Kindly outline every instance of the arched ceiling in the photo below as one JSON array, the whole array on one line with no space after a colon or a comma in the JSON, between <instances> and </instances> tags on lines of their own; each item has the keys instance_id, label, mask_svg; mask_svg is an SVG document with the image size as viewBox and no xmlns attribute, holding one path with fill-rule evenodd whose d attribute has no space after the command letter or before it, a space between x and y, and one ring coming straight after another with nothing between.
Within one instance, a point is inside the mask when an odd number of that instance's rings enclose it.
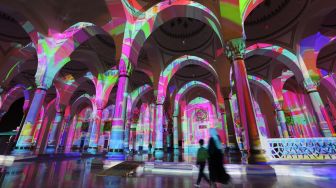
<instances>
[{"instance_id":1,"label":"arched ceiling","mask_svg":"<svg viewBox=\"0 0 336 188\"><path fill-rule=\"evenodd\" d=\"M30 38L26 32L18 22L10 15L6 13L1 11L1 8L0 11L0 41L9 42L15 42L23 44L26 44L30 42L31 41Z\"/></svg>"},{"instance_id":2,"label":"arched ceiling","mask_svg":"<svg viewBox=\"0 0 336 188\"><path fill-rule=\"evenodd\" d=\"M320 28L319 30L323 35L328 36L332 36L330 37L336 36L336 19L335 21L336 15L336 8L335 10L331 12L324 18Z\"/></svg>"},{"instance_id":3,"label":"arched ceiling","mask_svg":"<svg viewBox=\"0 0 336 188\"><path fill-rule=\"evenodd\" d=\"M176 58L186 54L193 55L209 60L210 63L215 60L217 51L220 47L220 41L211 27L200 21L195 19L182 17L178 17L167 22L157 29L149 38L145 43L140 52L138 63L139 67L146 69L150 69L154 72L157 71L161 71L171 63ZM206 72L201 67L191 66L187 69L182 69L186 72L182 72L175 75L177 79L186 80L196 77L206 78L212 75Z\"/></svg>"},{"instance_id":4,"label":"arched ceiling","mask_svg":"<svg viewBox=\"0 0 336 188\"><path fill-rule=\"evenodd\" d=\"M212 28L211 28L204 23L198 20L190 18L179 17L171 20L162 25L158 30L154 32L152 37L156 43L163 51L167 51L173 53L184 53L192 51L203 48L208 43L213 40L215 34Z\"/></svg>"},{"instance_id":5,"label":"arched ceiling","mask_svg":"<svg viewBox=\"0 0 336 188\"><path fill-rule=\"evenodd\" d=\"M303 12L308 4L308 1L302 1L280 0L265 0L264 2L257 6L257 8L253 10L247 18L244 23L246 36L248 41L261 40L266 38L271 37L285 31L289 27L295 23Z\"/></svg>"},{"instance_id":6,"label":"arched ceiling","mask_svg":"<svg viewBox=\"0 0 336 188\"><path fill-rule=\"evenodd\" d=\"M106 3L105 0L81 0L80 2L76 0L45 0L23 1L2 0L2 4L6 6L16 10L22 13L25 17L31 21L38 31L44 34L48 34L49 30L54 31L62 32L68 28L76 23L81 22L88 22L96 24L94 25L102 26L107 23L111 20L111 16Z\"/></svg>"},{"instance_id":7,"label":"arched ceiling","mask_svg":"<svg viewBox=\"0 0 336 188\"><path fill-rule=\"evenodd\" d=\"M143 72L139 70L134 70L131 75L129 81L130 85L129 85L130 87L130 91L132 91L137 88L146 84L152 85L152 82L148 76L148 75Z\"/></svg>"},{"instance_id":8,"label":"arched ceiling","mask_svg":"<svg viewBox=\"0 0 336 188\"><path fill-rule=\"evenodd\" d=\"M207 99L211 102L213 103L211 104L217 104L217 100L214 95L213 95L207 90L203 88L199 87L196 87L194 88L187 93L185 94L185 98L188 104L191 100L192 100L198 97L201 97Z\"/></svg>"},{"instance_id":9,"label":"arched ceiling","mask_svg":"<svg viewBox=\"0 0 336 188\"><path fill-rule=\"evenodd\" d=\"M283 65L283 64L272 58L264 56L255 55L245 59L246 70L247 70L248 75L253 75L261 78L268 81L271 79L277 78L277 77L281 76L282 72L288 70L288 68Z\"/></svg>"},{"instance_id":10,"label":"arched ceiling","mask_svg":"<svg viewBox=\"0 0 336 188\"><path fill-rule=\"evenodd\" d=\"M200 66L194 65L188 65L177 71L170 81L168 86L168 90L167 94L173 94L170 92L177 91L188 82L191 81L199 81L207 84L211 87L214 88L214 87L217 82L217 80L215 76L210 72L204 68Z\"/></svg>"},{"instance_id":11,"label":"arched ceiling","mask_svg":"<svg viewBox=\"0 0 336 188\"><path fill-rule=\"evenodd\" d=\"M96 94L95 87L95 85L91 82L93 81L87 80L83 82L82 82L79 87L75 90L70 100L70 103L72 103L79 97L84 94L89 94L87 95L92 96Z\"/></svg>"},{"instance_id":12,"label":"arched ceiling","mask_svg":"<svg viewBox=\"0 0 336 188\"><path fill-rule=\"evenodd\" d=\"M112 37L108 36L100 35L96 35L98 36L93 37L79 46L71 55L71 59L84 62L85 61L91 61L88 63L97 66L101 66L101 72L104 72L110 69L115 66L116 66L116 49L114 41ZM93 70L90 71L94 72Z\"/></svg>"},{"instance_id":13,"label":"arched ceiling","mask_svg":"<svg viewBox=\"0 0 336 188\"><path fill-rule=\"evenodd\" d=\"M71 75L71 79L76 80L84 76L89 70L83 63L75 61L72 61L68 63L60 70L55 78L55 79L60 78L64 78L68 76L69 75Z\"/></svg>"}]
</instances>

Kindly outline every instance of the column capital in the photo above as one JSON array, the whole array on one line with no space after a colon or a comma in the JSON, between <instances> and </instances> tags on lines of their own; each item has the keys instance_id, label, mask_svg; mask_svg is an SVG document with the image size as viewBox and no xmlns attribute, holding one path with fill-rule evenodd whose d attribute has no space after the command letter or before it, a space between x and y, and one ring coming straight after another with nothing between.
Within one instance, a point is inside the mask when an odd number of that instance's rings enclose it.
<instances>
[{"instance_id":1,"label":"column capital","mask_svg":"<svg viewBox=\"0 0 336 188\"><path fill-rule=\"evenodd\" d=\"M274 107L276 111L281 111L282 110L282 106L279 102L275 102L274 104L273 102L273 107Z\"/></svg>"},{"instance_id":2,"label":"column capital","mask_svg":"<svg viewBox=\"0 0 336 188\"><path fill-rule=\"evenodd\" d=\"M119 73L119 77L129 77L133 70L133 67L131 63L127 61L121 61L118 68Z\"/></svg>"},{"instance_id":3,"label":"column capital","mask_svg":"<svg viewBox=\"0 0 336 188\"><path fill-rule=\"evenodd\" d=\"M127 77L128 79L129 75L128 73L120 73L119 75L119 79L121 77Z\"/></svg>"},{"instance_id":4,"label":"column capital","mask_svg":"<svg viewBox=\"0 0 336 188\"><path fill-rule=\"evenodd\" d=\"M243 59L244 57L246 47L245 44L245 40L242 38L234 38L236 39L232 39L228 41L227 40L226 47L226 53L227 57L231 60L239 59Z\"/></svg>"},{"instance_id":5,"label":"column capital","mask_svg":"<svg viewBox=\"0 0 336 188\"><path fill-rule=\"evenodd\" d=\"M157 97L156 104L157 105L163 105L165 101L165 97L161 96L162 97Z\"/></svg>"},{"instance_id":6,"label":"column capital","mask_svg":"<svg viewBox=\"0 0 336 188\"><path fill-rule=\"evenodd\" d=\"M37 88L35 89L47 91L48 89L48 87L44 86L37 86Z\"/></svg>"},{"instance_id":7,"label":"column capital","mask_svg":"<svg viewBox=\"0 0 336 188\"><path fill-rule=\"evenodd\" d=\"M304 82L304 86L307 92L307 93L316 92L317 92L317 85L314 83L313 82L311 83Z\"/></svg>"}]
</instances>

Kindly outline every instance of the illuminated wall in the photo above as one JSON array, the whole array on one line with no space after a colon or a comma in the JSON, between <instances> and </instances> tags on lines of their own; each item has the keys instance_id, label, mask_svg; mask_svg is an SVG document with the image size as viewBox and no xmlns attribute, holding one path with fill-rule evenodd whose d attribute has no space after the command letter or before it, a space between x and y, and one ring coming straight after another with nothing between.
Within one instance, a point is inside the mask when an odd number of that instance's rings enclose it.
<instances>
[{"instance_id":1,"label":"illuminated wall","mask_svg":"<svg viewBox=\"0 0 336 188\"><path fill-rule=\"evenodd\" d=\"M244 20L263 0L220 0L216 8L211 7L217 2L179 0L163 1L146 8L135 1L125 1L115 6L115 1L108 6L110 13L117 16L101 26L86 22L75 23L61 32L53 28L46 28L44 34L37 31L29 21L21 23L32 42L26 46L14 45L9 60L11 67L1 66L0 74L5 92L0 95L0 119L17 97L25 97L23 109L26 114L16 149L27 152L32 145L42 148L46 146L65 146L65 151L70 151L71 147L89 147L93 153L104 148L111 153L121 153L129 148L148 150L149 142L160 151L182 140L184 148L197 148L199 138L209 139L208 128L217 128L221 138L226 139L224 128L226 114L220 114L231 109L224 109L223 100L223 90L233 90L230 84L233 79L223 80L224 75L218 75L223 67L217 64L229 63L225 56L239 55L240 68L232 65L236 84L243 87L232 96L234 127L235 135L240 149L249 149L249 136L246 124L253 124L255 117L258 131L249 131L264 140L276 137L291 138L332 137L336 126L336 81L334 72L317 68L317 58L322 49L334 41L336 37L330 37L317 32L297 41L296 49L288 49L280 45L256 42L245 48ZM159 70L142 70L149 76L150 82L136 88L132 87L131 73L141 67L138 63L140 53L145 43L157 29L168 21L180 17L185 17L199 20L212 29L218 40L218 48L214 49L214 58L204 59L193 54L181 54L162 64ZM110 37L115 43L116 54L112 54L118 62L112 67L107 67L102 61L92 62L82 60L89 71L75 79L76 75L68 74L61 71L65 66L75 62L72 56L79 46L96 36ZM243 59L254 56L263 56L274 60L287 68L279 77L268 80L247 74ZM214 78L213 85L194 80L179 88L175 85L168 89L170 82L178 71L191 65L199 66L212 74ZM29 86L22 84L10 85L11 80L18 74L22 62L28 59L20 52L29 49L36 50L37 64L34 83ZM249 102L249 87L255 87L238 78L244 77L263 88L270 99L268 106L273 105L275 113L265 113L265 105L256 97L252 101L254 107L241 108ZM94 86L94 96L87 96L86 105L84 109L78 100L72 101L75 92L81 89L80 84L87 81L92 82ZM216 99L212 101L200 97L188 102L185 98L184 93L195 87L200 87L209 91ZM153 92L153 99L144 103L141 99L147 92ZM117 86L114 104L109 103L110 92ZM51 88L55 88L56 96L49 100ZM240 100L244 97L245 104L237 104L237 95ZM269 121L272 114L278 121ZM225 92L228 101L230 97L230 92ZM172 130L172 118L174 125Z\"/></svg>"},{"instance_id":2,"label":"illuminated wall","mask_svg":"<svg viewBox=\"0 0 336 188\"><path fill-rule=\"evenodd\" d=\"M223 134L221 120L217 116L216 109L214 105L208 100L201 97L197 97L191 101L187 104L184 111L186 113L181 116L182 122L182 134L184 138L184 145L183 147L185 152L189 152L191 153L195 151L199 146L198 141L201 139L205 139L205 146L210 138L209 131L210 128L216 128L221 138L223 138ZM184 124L187 124L186 128Z\"/></svg>"}]
</instances>

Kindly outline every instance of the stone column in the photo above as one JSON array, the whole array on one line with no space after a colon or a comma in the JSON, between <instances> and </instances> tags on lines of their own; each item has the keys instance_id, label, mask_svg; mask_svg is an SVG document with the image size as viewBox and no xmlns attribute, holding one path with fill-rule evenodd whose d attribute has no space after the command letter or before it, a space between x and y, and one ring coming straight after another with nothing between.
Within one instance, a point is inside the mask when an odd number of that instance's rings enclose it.
<instances>
[{"instance_id":1,"label":"stone column","mask_svg":"<svg viewBox=\"0 0 336 188\"><path fill-rule=\"evenodd\" d=\"M265 151L261 147L261 143L258 131L254 109L252 102L250 89L247 78L247 74L245 66L244 58L245 48L245 42L242 38L233 39L228 42L228 49L227 54L232 61L233 72L236 90L240 117L242 125L245 129L246 147L248 155L248 163L265 162L266 160L264 155Z\"/></svg>"},{"instance_id":2,"label":"stone column","mask_svg":"<svg viewBox=\"0 0 336 188\"><path fill-rule=\"evenodd\" d=\"M129 151L129 146L130 134L131 122L132 124L130 117L127 117L127 120L125 126L124 145L124 149L127 151Z\"/></svg>"},{"instance_id":3,"label":"stone column","mask_svg":"<svg viewBox=\"0 0 336 188\"><path fill-rule=\"evenodd\" d=\"M120 156L123 152L123 139L125 124L125 120L127 105L127 93L128 83L129 79L127 74L123 74L119 76L119 77L117 93L115 107L114 116L112 120L112 125L110 141L109 146L109 151L108 156Z\"/></svg>"},{"instance_id":4,"label":"stone column","mask_svg":"<svg viewBox=\"0 0 336 188\"><path fill-rule=\"evenodd\" d=\"M276 111L277 120L278 120L280 128L279 127L280 131L279 129L279 134L281 138L289 138L289 135L286 123L285 113L284 112L280 105L281 104L274 104L274 107Z\"/></svg>"},{"instance_id":5,"label":"stone column","mask_svg":"<svg viewBox=\"0 0 336 188\"><path fill-rule=\"evenodd\" d=\"M178 115L174 115L173 118L173 148L175 149L179 149L178 142Z\"/></svg>"},{"instance_id":6,"label":"stone column","mask_svg":"<svg viewBox=\"0 0 336 188\"><path fill-rule=\"evenodd\" d=\"M51 128L50 133L48 138L48 142L46 152L49 153L54 153L56 149L57 144L57 140L59 129L61 129L62 126L61 123L63 119L64 111L59 111L58 113L57 111L53 122Z\"/></svg>"},{"instance_id":7,"label":"stone column","mask_svg":"<svg viewBox=\"0 0 336 188\"><path fill-rule=\"evenodd\" d=\"M131 151L133 151L133 152L137 150L136 145L136 127L137 127L136 123L133 122L131 123L130 132L129 144L131 147Z\"/></svg>"},{"instance_id":8,"label":"stone column","mask_svg":"<svg viewBox=\"0 0 336 188\"><path fill-rule=\"evenodd\" d=\"M155 139L152 137L154 137L155 129L155 114L156 116L155 111L155 106L156 108L155 104L151 104L150 107L151 122L150 126L151 130L149 131L151 131L150 136L150 143L153 144Z\"/></svg>"},{"instance_id":9,"label":"stone column","mask_svg":"<svg viewBox=\"0 0 336 188\"><path fill-rule=\"evenodd\" d=\"M150 107L148 103L144 103L144 109L143 114L144 112L143 119L143 150L148 152L149 139L150 121Z\"/></svg>"},{"instance_id":10,"label":"stone column","mask_svg":"<svg viewBox=\"0 0 336 188\"><path fill-rule=\"evenodd\" d=\"M88 152L94 154L98 151L98 144L100 133L100 129L101 125L102 115L103 109L96 109L96 112L93 114L95 114L90 135L89 144Z\"/></svg>"},{"instance_id":11,"label":"stone column","mask_svg":"<svg viewBox=\"0 0 336 188\"><path fill-rule=\"evenodd\" d=\"M75 132L77 121L77 115L75 115L72 119L72 121L70 125L68 133L66 137L65 151L64 152L66 153L71 151L72 144Z\"/></svg>"},{"instance_id":12,"label":"stone column","mask_svg":"<svg viewBox=\"0 0 336 188\"><path fill-rule=\"evenodd\" d=\"M223 132L223 145L226 150L228 147L227 148L228 144L228 139L227 128L225 120L225 114L224 109L219 112L217 112L217 118L218 120L220 115Z\"/></svg>"},{"instance_id":13,"label":"stone column","mask_svg":"<svg viewBox=\"0 0 336 188\"><path fill-rule=\"evenodd\" d=\"M57 142L58 143L57 146L58 146L57 149L58 152L64 152L65 150L66 140L68 136L70 129L70 125L71 127L70 123L71 119L70 115L66 115L63 120L63 124L61 128L61 133L58 137Z\"/></svg>"},{"instance_id":14,"label":"stone column","mask_svg":"<svg viewBox=\"0 0 336 188\"><path fill-rule=\"evenodd\" d=\"M15 137L14 143L16 143L18 141L20 133L21 133L23 127L27 114L27 110L23 110L23 116L20 123L18 132L17 133ZM0 120L1 122L1 117Z\"/></svg>"},{"instance_id":15,"label":"stone column","mask_svg":"<svg viewBox=\"0 0 336 188\"><path fill-rule=\"evenodd\" d=\"M129 152L129 146L130 134L130 130L132 121L131 116L132 118L132 102L131 97L129 94L127 100L127 104L126 121L125 125L124 140L124 150L127 152Z\"/></svg>"},{"instance_id":16,"label":"stone column","mask_svg":"<svg viewBox=\"0 0 336 188\"><path fill-rule=\"evenodd\" d=\"M317 90L317 88L315 84L306 84L305 82L305 87L310 99L319 125L322 133L324 137L332 137L333 134L335 134L335 132L333 128L329 117L323 103L319 94ZM315 131L317 130L313 130L313 132Z\"/></svg>"},{"instance_id":17,"label":"stone column","mask_svg":"<svg viewBox=\"0 0 336 188\"><path fill-rule=\"evenodd\" d=\"M30 150L32 144L32 140L33 126L34 126L42 108L43 103L45 98L47 89L42 87L40 87L36 89L33 100L32 101L24 123L22 127L22 132L21 130L20 135L16 144L16 146L13 152L13 154L29 154L33 153Z\"/></svg>"},{"instance_id":18,"label":"stone column","mask_svg":"<svg viewBox=\"0 0 336 188\"><path fill-rule=\"evenodd\" d=\"M227 146L230 152L235 151L239 151L239 148L237 142L234 126L233 115L231 98L224 98L224 103L226 111L226 115L227 131Z\"/></svg>"},{"instance_id":19,"label":"stone column","mask_svg":"<svg viewBox=\"0 0 336 188\"><path fill-rule=\"evenodd\" d=\"M163 158L163 104L164 106L163 102L161 103L157 103L156 108L156 120L155 137L156 135L155 142L155 155L154 153L155 158L160 160L161 159Z\"/></svg>"}]
</instances>

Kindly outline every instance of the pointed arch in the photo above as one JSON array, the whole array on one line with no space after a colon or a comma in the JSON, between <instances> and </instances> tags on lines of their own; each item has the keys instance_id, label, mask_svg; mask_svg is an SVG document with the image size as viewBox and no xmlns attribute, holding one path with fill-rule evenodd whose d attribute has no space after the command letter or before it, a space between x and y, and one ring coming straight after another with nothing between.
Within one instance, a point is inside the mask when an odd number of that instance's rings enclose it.
<instances>
[{"instance_id":1,"label":"pointed arch","mask_svg":"<svg viewBox=\"0 0 336 188\"><path fill-rule=\"evenodd\" d=\"M302 73L302 69L300 68L300 64L296 55L292 52L282 47L275 45L263 43L258 43L253 45L252 45L247 48L245 54L245 58L248 58L255 55L265 56L273 58L277 60L281 63L283 64L289 69L294 72L296 78L298 82L301 82L311 78L306 76Z\"/></svg>"},{"instance_id":2,"label":"pointed arch","mask_svg":"<svg viewBox=\"0 0 336 188\"><path fill-rule=\"evenodd\" d=\"M189 82L188 82L180 88L180 90L176 93L174 103L174 108L173 115L176 116L179 114L179 103L181 99L182 98L183 98L186 93L192 89L198 87L202 88L208 91L213 95L217 102L218 99L216 94L214 90L208 85L202 82L198 81L191 81ZM218 104L219 103L215 104L215 105L218 111Z\"/></svg>"},{"instance_id":3,"label":"pointed arch","mask_svg":"<svg viewBox=\"0 0 336 188\"><path fill-rule=\"evenodd\" d=\"M165 101L166 94L168 85L171 79L175 74L176 72L186 66L191 65L197 65L202 67L208 70L216 79L218 82L218 77L217 73L213 67L205 60L201 58L194 56L185 55L176 59L171 63L161 72L159 81L158 88L157 102L161 104Z\"/></svg>"},{"instance_id":4,"label":"pointed arch","mask_svg":"<svg viewBox=\"0 0 336 188\"><path fill-rule=\"evenodd\" d=\"M136 32L133 33L127 36L125 32L125 38L124 49L126 50L122 56L129 57L130 63L136 66L139 54L142 47L145 42L154 31L169 20L179 17L184 17L196 19L206 24L213 29L216 34L221 42L223 47L223 41L222 36L220 30L220 23L218 19L212 11L203 5L197 2L191 1L181 1L169 2L165 1L157 4L139 16L139 18L133 23L135 26Z\"/></svg>"}]
</instances>

